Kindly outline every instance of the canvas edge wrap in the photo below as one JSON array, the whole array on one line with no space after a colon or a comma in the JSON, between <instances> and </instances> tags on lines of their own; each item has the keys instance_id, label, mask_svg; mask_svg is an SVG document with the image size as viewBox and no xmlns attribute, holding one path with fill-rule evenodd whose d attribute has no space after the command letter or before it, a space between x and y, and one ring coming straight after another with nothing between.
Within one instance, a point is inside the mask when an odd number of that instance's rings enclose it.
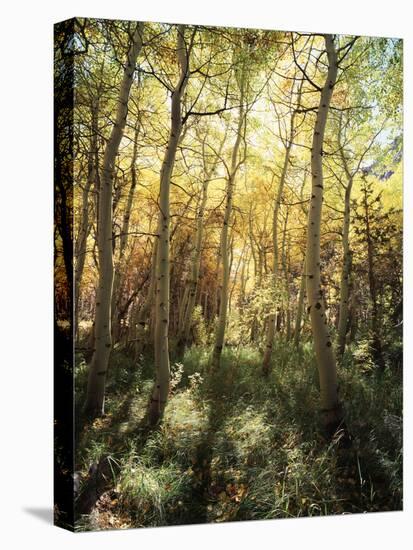
<instances>
[{"instance_id":1,"label":"canvas edge wrap","mask_svg":"<svg viewBox=\"0 0 413 550\"><path fill-rule=\"evenodd\" d=\"M74 93L74 69L75 57L73 42L75 18L54 24L54 524L67 530L74 531L74 384L73 311L73 115Z\"/></svg>"}]
</instances>

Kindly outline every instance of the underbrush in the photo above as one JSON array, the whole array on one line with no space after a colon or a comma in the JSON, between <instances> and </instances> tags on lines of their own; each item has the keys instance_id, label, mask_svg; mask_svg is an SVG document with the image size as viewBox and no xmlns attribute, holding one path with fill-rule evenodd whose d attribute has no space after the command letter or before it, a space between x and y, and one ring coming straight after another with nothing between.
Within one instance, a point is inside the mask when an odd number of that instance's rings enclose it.
<instances>
[{"instance_id":1,"label":"underbrush","mask_svg":"<svg viewBox=\"0 0 413 550\"><path fill-rule=\"evenodd\" d=\"M311 346L305 345L298 350L290 343L277 342L269 379L261 377L261 357L257 349L249 348L226 348L219 372L210 373L210 350L198 347L188 350L180 362L172 365L172 390L161 427L148 434L140 430L152 382L150 374L153 366L144 359L137 365L130 364L120 353L113 356L108 384L107 415L83 430L76 463L85 477L90 463L109 453L119 466L112 490L101 498L92 514L81 519L79 529L100 529L166 525L395 510L402 509L402 383L400 374L387 370L383 375L363 372L348 356L339 371L340 389L352 442L351 448L340 445L340 433L329 442L320 434L319 399L315 362ZM79 381L84 374L80 362Z\"/></svg>"}]
</instances>

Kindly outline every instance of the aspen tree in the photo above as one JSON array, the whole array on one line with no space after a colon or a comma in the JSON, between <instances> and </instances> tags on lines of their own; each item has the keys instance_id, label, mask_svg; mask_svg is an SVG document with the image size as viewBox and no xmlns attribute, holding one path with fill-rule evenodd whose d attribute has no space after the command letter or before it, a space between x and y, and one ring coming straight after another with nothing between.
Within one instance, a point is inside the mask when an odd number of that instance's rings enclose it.
<instances>
[{"instance_id":1,"label":"aspen tree","mask_svg":"<svg viewBox=\"0 0 413 550\"><path fill-rule=\"evenodd\" d=\"M363 171L362 178L363 185L362 190L362 199L361 203L363 211L363 215L361 218L364 224L365 239L367 246L367 267L371 306L371 310L372 350L373 359L381 372L385 370L385 363L382 350L381 339L381 321L379 313L379 308L377 286L374 257L374 245L372 235L372 224L374 217L370 211L369 196L372 191L371 183L367 182L367 174Z\"/></svg>"},{"instance_id":2,"label":"aspen tree","mask_svg":"<svg viewBox=\"0 0 413 550\"><path fill-rule=\"evenodd\" d=\"M104 401L106 376L112 344L111 329L111 307L113 284L112 214L113 208L113 177L116 158L125 127L128 109L128 101L138 56L142 48L142 41L143 23L138 23L134 32L131 46L129 50L118 97L115 122L105 149L101 177L101 183L99 195L99 214L98 231L99 275L96 299L95 330L95 347L89 372L86 401L84 407L85 414L93 418L104 413Z\"/></svg>"},{"instance_id":3,"label":"aspen tree","mask_svg":"<svg viewBox=\"0 0 413 550\"><path fill-rule=\"evenodd\" d=\"M347 180L347 185L345 186L344 207L344 214L342 230L343 261L342 265L340 287L340 297L339 316L337 340L337 353L339 357L343 356L345 349L347 329L349 314L349 299L350 279L352 259L352 253L350 249L349 239L350 223L350 202L354 176L350 171L343 147L340 146L340 154L342 162ZM339 134L341 129L341 117L340 120L340 127Z\"/></svg>"},{"instance_id":4,"label":"aspen tree","mask_svg":"<svg viewBox=\"0 0 413 550\"><path fill-rule=\"evenodd\" d=\"M302 319L304 311L304 303L306 291L306 265L305 250L303 253L303 258L300 287L297 304L296 322L294 332L294 343L295 347L299 347L299 342L302 326ZM306 168L304 171L304 176L303 181L301 187L300 194L301 208L308 221L308 213L307 209L305 205L306 201L304 199L304 190L307 174Z\"/></svg>"},{"instance_id":5,"label":"aspen tree","mask_svg":"<svg viewBox=\"0 0 413 550\"><path fill-rule=\"evenodd\" d=\"M284 161L274 204L272 225L273 263L272 267L273 285L276 290L280 281L278 281L279 273L278 227L280 206L284 190L292 148L296 131L295 124L296 117L301 105L301 100L303 81L301 79L297 89L297 105L293 110L291 115L289 133L284 144L285 148ZM262 367L262 371L265 377L269 374L275 334L275 327L277 315L274 311L267 319L266 338ZM294 82L290 93L294 94ZM290 314L288 309L287 314L289 319Z\"/></svg>"},{"instance_id":6,"label":"aspen tree","mask_svg":"<svg viewBox=\"0 0 413 550\"><path fill-rule=\"evenodd\" d=\"M343 113L341 113L339 121L338 136L339 155L346 180L345 184L340 182L345 189L344 198L344 213L342 229L342 237L343 259L341 274L339 315L337 341L337 353L339 357L343 356L345 349L350 307L349 303L350 297L350 283L352 267L352 251L350 247L351 201L351 197L354 179L360 168L365 156L371 148L380 132L382 131L382 127L374 135L365 148L360 157L356 166L351 168L343 142Z\"/></svg>"},{"instance_id":7,"label":"aspen tree","mask_svg":"<svg viewBox=\"0 0 413 550\"><path fill-rule=\"evenodd\" d=\"M272 230L273 258L272 273L274 289L278 287L279 267L279 253L278 232L279 214L281 202L284 190L293 142L295 134L295 121L297 110L294 108L290 122L290 129L285 146L285 151L283 165L273 209ZM276 314L274 311L268 318L266 333L265 349L263 358L262 369L264 376L268 375L270 371L271 358L273 349L275 333ZM301 92L301 85L298 94L298 104L300 104Z\"/></svg>"},{"instance_id":8,"label":"aspen tree","mask_svg":"<svg viewBox=\"0 0 413 550\"><path fill-rule=\"evenodd\" d=\"M240 92L237 129L235 142L232 151L231 162L226 189L226 203L223 223L221 235L220 252L220 258L222 262L222 285L220 289L220 299L218 321L215 336L215 341L212 360L212 369L219 369L225 337L226 322L228 309L229 277L230 275L229 250L229 225L231 218L233 202L233 195L235 187L235 180L239 165L238 155L243 133L243 129L245 124L245 111L244 102L246 73L245 62L244 60L238 84Z\"/></svg>"},{"instance_id":9,"label":"aspen tree","mask_svg":"<svg viewBox=\"0 0 413 550\"><path fill-rule=\"evenodd\" d=\"M158 244L158 239L156 238L153 245L152 260L150 278L149 286L145 300L137 313L135 325L136 329L134 336L134 350L136 359L138 361L145 345L146 331L149 323L151 311L155 295L156 279L157 250Z\"/></svg>"},{"instance_id":10,"label":"aspen tree","mask_svg":"<svg viewBox=\"0 0 413 550\"><path fill-rule=\"evenodd\" d=\"M190 333L192 317L196 300L196 296L199 278L204 227L204 218L205 210L208 198L208 190L209 184L217 168L218 160L224 144L224 140L222 141L218 152L214 160L210 166L207 166L207 162L205 148L206 136L202 143L203 162L205 171L200 202L197 212L196 229L193 252L192 252L190 276L186 286L182 307L183 308L182 317L180 315L180 323L178 341L178 348L184 349L188 342Z\"/></svg>"},{"instance_id":11,"label":"aspen tree","mask_svg":"<svg viewBox=\"0 0 413 550\"><path fill-rule=\"evenodd\" d=\"M154 342L156 379L150 400L147 417L150 425L155 425L162 417L169 393L170 366L169 355L169 337L168 333L169 323L170 277L169 269L170 237L170 182L174 166L175 158L182 130L181 101L189 79L189 59L194 37L194 30L189 46L185 41L185 25L179 25L177 31L177 47L176 52L180 70L179 79L172 93L171 102L171 123L168 144L161 169L159 205L158 240L156 268L155 326Z\"/></svg>"},{"instance_id":12,"label":"aspen tree","mask_svg":"<svg viewBox=\"0 0 413 550\"><path fill-rule=\"evenodd\" d=\"M313 136L311 154L312 188L308 222L306 262L307 282L307 298L319 375L321 404L323 416L323 421L328 432L333 432L342 421L342 412L338 396L336 361L327 324L325 307L321 285L320 258L320 235L322 215L323 193L323 151L324 137L330 103L337 76L338 65L333 35L324 35L328 62L328 71L325 83L322 89L318 108Z\"/></svg>"},{"instance_id":13,"label":"aspen tree","mask_svg":"<svg viewBox=\"0 0 413 550\"><path fill-rule=\"evenodd\" d=\"M289 212L287 208L287 210L285 218L283 235L282 256L282 265L284 277L284 296L283 300L284 304L283 308L286 316L286 326L285 337L288 342L291 338L291 315L290 292L290 279L289 275L290 271L290 238L287 239L287 228Z\"/></svg>"},{"instance_id":14,"label":"aspen tree","mask_svg":"<svg viewBox=\"0 0 413 550\"><path fill-rule=\"evenodd\" d=\"M211 175L207 174L202 186L202 194L197 216L197 221L194 248L192 254L190 276L186 288L186 299L183 300L184 303L183 308L184 308L182 321L179 332L179 340L178 345L183 347L188 343L191 326L192 317L196 299L196 295L199 277L203 235L204 221L204 215L208 194L208 187Z\"/></svg>"},{"instance_id":15,"label":"aspen tree","mask_svg":"<svg viewBox=\"0 0 413 550\"><path fill-rule=\"evenodd\" d=\"M294 331L294 343L295 347L298 347L299 343L303 313L304 305L305 288L306 284L305 261L304 259L303 265L300 286L297 304L297 309L295 326Z\"/></svg>"},{"instance_id":16,"label":"aspen tree","mask_svg":"<svg viewBox=\"0 0 413 550\"><path fill-rule=\"evenodd\" d=\"M74 289L75 311L75 328L76 340L79 341L79 317L80 293L81 283L85 264L87 245L87 241L91 225L89 211L89 198L90 190L96 182L96 168L95 157L97 149L97 144L98 126L97 122L98 116L98 101L92 99L91 112L91 128L90 149L87 164L87 180L82 190L82 206L79 233L77 240L76 238L75 253L76 259Z\"/></svg>"},{"instance_id":17,"label":"aspen tree","mask_svg":"<svg viewBox=\"0 0 413 550\"><path fill-rule=\"evenodd\" d=\"M140 128L139 120L137 120L135 128L131 164L130 168L131 176L131 183L128 192L125 210L123 217L121 230L119 238L119 254L114 274L113 292L112 301L112 335L115 342L118 341L120 334L120 325L121 319L119 313L119 307L121 302L122 280L122 274L125 262L125 255L127 248L129 237L129 228L132 209L137 183L137 171L136 167L138 148L138 140Z\"/></svg>"}]
</instances>

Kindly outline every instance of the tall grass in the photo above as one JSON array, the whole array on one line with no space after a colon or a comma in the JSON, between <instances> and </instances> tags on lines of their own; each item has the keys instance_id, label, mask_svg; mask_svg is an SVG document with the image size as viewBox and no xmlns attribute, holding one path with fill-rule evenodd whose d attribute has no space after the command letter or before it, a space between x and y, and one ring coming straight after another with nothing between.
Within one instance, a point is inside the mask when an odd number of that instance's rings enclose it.
<instances>
[{"instance_id":1,"label":"tall grass","mask_svg":"<svg viewBox=\"0 0 413 550\"><path fill-rule=\"evenodd\" d=\"M327 442L320 433L319 402L315 361L310 345L297 350L290 344L279 341L276 346L271 373L267 380L261 376L261 355L253 348L227 348L223 354L221 369L216 374L209 371L210 350L199 347L188 350L178 365L172 367L173 388L161 428L144 437L134 428L143 416L151 384L151 365L144 360L139 366L129 364L121 355L113 358L109 377L107 407L108 417L94 423L83 435L77 459L86 473L87 464L105 453L111 453L120 466L110 503L101 513L98 506L92 519L94 528L109 529L108 515L127 526L153 526L200 522L293 517L402 509L402 388L400 374L388 370L382 375L363 371L349 355L339 371L340 391L345 407L346 419L353 440L349 450L340 445L339 437ZM124 431L125 420L132 428ZM120 413L127 410L127 419Z\"/></svg>"}]
</instances>

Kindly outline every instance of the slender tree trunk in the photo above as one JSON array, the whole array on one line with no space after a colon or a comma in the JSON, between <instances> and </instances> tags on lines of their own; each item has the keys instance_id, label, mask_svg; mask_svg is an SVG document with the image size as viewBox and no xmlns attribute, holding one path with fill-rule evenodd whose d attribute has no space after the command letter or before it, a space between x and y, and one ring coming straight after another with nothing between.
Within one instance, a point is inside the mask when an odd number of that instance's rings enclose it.
<instances>
[{"instance_id":1,"label":"slender tree trunk","mask_svg":"<svg viewBox=\"0 0 413 550\"><path fill-rule=\"evenodd\" d=\"M343 261L341 275L339 316L337 342L337 353L340 358L344 355L349 314L349 302L350 280L352 260L352 254L349 243L350 213L350 201L353 179L351 178L347 185L345 193L345 207L342 233Z\"/></svg>"},{"instance_id":2,"label":"slender tree trunk","mask_svg":"<svg viewBox=\"0 0 413 550\"><path fill-rule=\"evenodd\" d=\"M303 315L304 301L306 281L306 263L304 257L301 279L300 288L298 298L296 320L294 334L294 343L295 347L298 347L300 338L302 319Z\"/></svg>"},{"instance_id":3,"label":"slender tree trunk","mask_svg":"<svg viewBox=\"0 0 413 550\"><path fill-rule=\"evenodd\" d=\"M203 238L204 222L204 216L208 195L208 185L212 174L208 173L203 183L202 190L202 196L197 215L196 233L194 247L192 254L190 277L185 289L187 293L186 297L182 322L180 328L180 332L178 340L178 347L185 348L189 341L192 318L196 300L196 295L198 286Z\"/></svg>"},{"instance_id":4,"label":"slender tree trunk","mask_svg":"<svg viewBox=\"0 0 413 550\"><path fill-rule=\"evenodd\" d=\"M248 223L249 223L249 235L250 239L251 253L253 261L254 269L254 283L255 287L259 282L259 286L261 286L261 281L258 280L259 271L258 270L258 264L257 255L255 247L255 241L252 222L253 212L252 204L250 204Z\"/></svg>"},{"instance_id":5,"label":"slender tree trunk","mask_svg":"<svg viewBox=\"0 0 413 550\"><path fill-rule=\"evenodd\" d=\"M137 120L134 137L133 150L131 164L131 184L129 188L128 194L119 240L119 255L114 274L113 292L112 299L112 337L116 343L120 337L120 326L121 322L120 313L120 309L122 297L122 291L123 283L122 278L123 268L125 264L125 255L129 239L129 231L130 219L137 183L137 173L136 166L138 146L138 139L140 126Z\"/></svg>"},{"instance_id":6,"label":"slender tree trunk","mask_svg":"<svg viewBox=\"0 0 413 550\"><path fill-rule=\"evenodd\" d=\"M212 316L211 314L212 321L215 321L219 314L220 298L221 288L218 282L219 280L221 261L221 242L217 254L217 259L216 264L215 275L214 279L217 283L214 291L212 309Z\"/></svg>"},{"instance_id":7,"label":"slender tree trunk","mask_svg":"<svg viewBox=\"0 0 413 550\"><path fill-rule=\"evenodd\" d=\"M349 313L349 303L350 281L352 262L352 253L350 249L349 239L350 223L350 204L354 175L350 170L344 149L344 145L342 141L342 113L339 121L338 142L340 153L341 161L347 180L347 184L345 188L344 205L344 214L342 232L343 259L341 275L339 315L337 331L337 353L340 359L344 354L346 343L346 336L348 327Z\"/></svg>"},{"instance_id":8,"label":"slender tree trunk","mask_svg":"<svg viewBox=\"0 0 413 550\"><path fill-rule=\"evenodd\" d=\"M79 234L76 244L75 250L76 258L74 293L75 307L75 327L76 341L79 342L79 321L80 297L81 283L85 264L87 245L87 241L91 226L89 216L89 194L92 187L96 180L96 173L95 156L97 148L98 122L97 124L98 114L98 101L92 101L91 118L91 132L90 149L88 159L87 180L82 192L82 207Z\"/></svg>"},{"instance_id":9,"label":"slender tree trunk","mask_svg":"<svg viewBox=\"0 0 413 550\"><path fill-rule=\"evenodd\" d=\"M306 293L306 282L307 278L306 269L306 254L304 250L303 264L301 280L299 293L297 307L297 315L294 333L294 343L295 347L299 347L299 341L302 328L302 321L304 310L304 304ZM304 175L302 183L300 190L300 194L301 208L308 221L308 210L305 205L304 196L304 190L308 171L304 170Z\"/></svg>"},{"instance_id":10,"label":"slender tree trunk","mask_svg":"<svg viewBox=\"0 0 413 550\"><path fill-rule=\"evenodd\" d=\"M238 304L241 315L243 312L245 302L246 286L249 278L248 275L248 268L250 259L248 247L247 242L245 244L246 251L245 258L243 259L240 278L240 291Z\"/></svg>"},{"instance_id":11,"label":"slender tree trunk","mask_svg":"<svg viewBox=\"0 0 413 550\"><path fill-rule=\"evenodd\" d=\"M234 255L234 236L232 231L229 243L229 267L228 288L228 302L227 311L231 313L231 299L230 284L231 274L233 269Z\"/></svg>"},{"instance_id":12,"label":"slender tree trunk","mask_svg":"<svg viewBox=\"0 0 413 550\"><path fill-rule=\"evenodd\" d=\"M255 247L256 242L254 236L252 221L252 205L251 203L249 213L249 234L250 238L251 254L253 259L254 271L254 288L260 289L262 285L262 272L260 272L258 265L257 253ZM255 312L251 324L250 337L250 341L253 343L257 340L258 324L257 316Z\"/></svg>"},{"instance_id":13,"label":"slender tree trunk","mask_svg":"<svg viewBox=\"0 0 413 550\"><path fill-rule=\"evenodd\" d=\"M372 321L373 359L382 372L385 368L385 362L383 356L381 344L381 338L379 312L378 306L377 293L376 279L374 267L374 253L373 242L371 234L371 224L368 200L367 191L367 186L365 186L363 199L364 213L364 220L366 225L365 229L367 244L368 275L370 296L372 308Z\"/></svg>"},{"instance_id":14,"label":"slender tree trunk","mask_svg":"<svg viewBox=\"0 0 413 550\"><path fill-rule=\"evenodd\" d=\"M323 164L322 159L325 130L330 102L337 76L337 56L332 35L325 35L325 41L328 60L328 74L322 90L316 119L311 152L312 190L308 222L306 259L307 267L307 296L320 383L321 404L323 415L323 421L328 433L334 432L342 419L342 412L338 397L336 363L325 314L325 307L321 285L320 260L320 235L322 214L323 192Z\"/></svg>"},{"instance_id":15,"label":"slender tree trunk","mask_svg":"<svg viewBox=\"0 0 413 550\"><path fill-rule=\"evenodd\" d=\"M190 277L186 284L182 307L183 309L179 325L178 349L182 353L189 341L193 313L196 301L196 297L199 280L201 257L204 229L204 218L208 195L208 190L209 184L216 171L218 160L225 142L225 138L221 143L218 153L211 166L207 167L207 162L205 152L205 142L208 136L205 136L203 143L203 159L205 171L205 175L202 187L201 199L197 213L197 218L195 240L192 255Z\"/></svg>"},{"instance_id":16,"label":"slender tree trunk","mask_svg":"<svg viewBox=\"0 0 413 550\"><path fill-rule=\"evenodd\" d=\"M298 85L297 96L297 106L293 111L291 117L289 134L287 139L283 167L279 183L276 199L274 204L272 233L273 239L273 262L272 271L274 288L277 289L278 285L279 258L278 249L278 222L280 206L285 184L291 152L296 131L295 126L295 119L297 114L297 110L301 104L301 100L303 81ZM265 377L270 373L271 358L273 349L275 331L274 325L276 321L276 313L272 313L269 317L268 321L265 348L263 359L262 370Z\"/></svg>"},{"instance_id":17,"label":"slender tree trunk","mask_svg":"<svg viewBox=\"0 0 413 550\"><path fill-rule=\"evenodd\" d=\"M288 241L286 250L283 244L283 269L284 273L285 295L285 301L286 305L285 309L286 313L286 338L287 342L291 340L291 314L290 291L290 280L289 276L290 266L289 254L290 246L289 239ZM288 217L288 210L287 212L284 229L284 243L286 239L286 233Z\"/></svg>"},{"instance_id":18,"label":"slender tree trunk","mask_svg":"<svg viewBox=\"0 0 413 550\"><path fill-rule=\"evenodd\" d=\"M294 125L295 111L291 120L291 127L289 139L286 147L283 167L274 205L273 216L272 236L273 244L273 264L272 269L273 285L276 290L279 283L278 279L279 265L278 236L278 227L279 213L288 167L292 147L292 143L294 132ZM262 366L262 373L267 377L270 371L271 359L273 349L275 332L276 313L274 311L268 318L265 347Z\"/></svg>"},{"instance_id":19,"label":"slender tree trunk","mask_svg":"<svg viewBox=\"0 0 413 550\"><path fill-rule=\"evenodd\" d=\"M93 172L89 172L90 167L89 165L88 170L89 173L87 181L82 190L82 205L80 225L78 238L76 242L75 251L76 262L75 267L74 293L75 309L75 328L76 342L79 342L80 335L79 332L80 306L80 291L86 256L87 240L90 231L89 210L89 192L92 184L93 176Z\"/></svg>"},{"instance_id":20,"label":"slender tree trunk","mask_svg":"<svg viewBox=\"0 0 413 550\"><path fill-rule=\"evenodd\" d=\"M88 203L89 199L89 193L92 183L93 173L90 173L82 192L82 209L79 233L78 239L76 243L76 248L75 252L76 256L75 279L74 293L75 305L75 327L76 341L79 342L80 335L79 333L80 301L80 294L81 282L85 264L87 240L90 228L89 215L89 207Z\"/></svg>"},{"instance_id":21,"label":"slender tree trunk","mask_svg":"<svg viewBox=\"0 0 413 550\"><path fill-rule=\"evenodd\" d=\"M235 290L238 278L238 274L239 274L241 268L240 279L241 279L240 284L240 295L242 294L243 278L243 267L242 267L240 267L245 265L245 261L244 256L246 248L246 244L245 242L237 263L233 278L233 282L231 288L229 298L230 309L231 309L233 300L233 297Z\"/></svg>"},{"instance_id":22,"label":"slender tree trunk","mask_svg":"<svg viewBox=\"0 0 413 550\"><path fill-rule=\"evenodd\" d=\"M356 294L354 290L354 272L351 278L351 289L350 294L351 298L350 302L349 319L349 323L348 344L352 343L355 339L357 331L358 326L357 311L357 303Z\"/></svg>"},{"instance_id":23,"label":"slender tree trunk","mask_svg":"<svg viewBox=\"0 0 413 550\"><path fill-rule=\"evenodd\" d=\"M147 336L147 328L149 324L151 312L155 296L156 278L157 251L158 245L158 239L156 238L154 242L152 256L150 281L146 298L144 302L138 311L135 324L136 324L136 329L134 337L134 345L135 359L138 360L144 349Z\"/></svg>"},{"instance_id":24,"label":"slender tree trunk","mask_svg":"<svg viewBox=\"0 0 413 550\"><path fill-rule=\"evenodd\" d=\"M189 295L189 288L186 280L184 286L180 293L179 299L178 318L178 348L182 342L181 338L182 332L182 328L185 322L185 316L187 308ZM191 268L190 272L192 272L192 266L193 266L192 262L193 258L191 260Z\"/></svg>"},{"instance_id":25,"label":"slender tree trunk","mask_svg":"<svg viewBox=\"0 0 413 550\"><path fill-rule=\"evenodd\" d=\"M182 129L181 101L189 78L189 58L191 46L187 49L184 36L184 25L178 25L177 56L180 67L180 78L172 94L171 103L171 124L168 144L161 169L159 207L158 238L158 244L156 268L155 330L154 339L156 378L148 409L148 421L151 426L158 423L162 417L168 399L170 372L168 333L169 323L170 277L169 269L170 241L170 181L174 166L176 153Z\"/></svg>"},{"instance_id":26,"label":"slender tree trunk","mask_svg":"<svg viewBox=\"0 0 413 550\"><path fill-rule=\"evenodd\" d=\"M227 183L226 196L226 204L223 224L221 236L220 255L223 269L222 284L220 291L220 304L218 320L215 337L215 341L212 360L212 368L217 369L220 367L221 357L224 344L228 304L229 279L230 275L229 254L229 227L232 211L233 197L236 174L239 166L238 155L242 137L242 131L245 123L244 100L245 74L245 67L243 67L240 83L240 104L238 116L238 124L236 138L232 152L231 164L230 171Z\"/></svg>"},{"instance_id":27,"label":"slender tree trunk","mask_svg":"<svg viewBox=\"0 0 413 550\"><path fill-rule=\"evenodd\" d=\"M288 343L291 339L291 312L289 306L286 312L286 339Z\"/></svg>"},{"instance_id":28,"label":"slender tree trunk","mask_svg":"<svg viewBox=\"0 0 413 550\"><path fill-rule=\"evenodd\" d=\"M113 206L113 176L116 158L125 127L128 108L128 101L137 59L142 47L142 39L143 23L138 23L135 30L132 44L129 50L118 99L116 117L104 155L101 178L101 186L99 196L99 218L98 229L99 275L96 302L95 327L95 347L89 373L86 401L84 408L85 414L93 418L104 413L105 382L112 342L111 337L111 306L113 282L112 216Z\"/></svg>"}]
</instances>

